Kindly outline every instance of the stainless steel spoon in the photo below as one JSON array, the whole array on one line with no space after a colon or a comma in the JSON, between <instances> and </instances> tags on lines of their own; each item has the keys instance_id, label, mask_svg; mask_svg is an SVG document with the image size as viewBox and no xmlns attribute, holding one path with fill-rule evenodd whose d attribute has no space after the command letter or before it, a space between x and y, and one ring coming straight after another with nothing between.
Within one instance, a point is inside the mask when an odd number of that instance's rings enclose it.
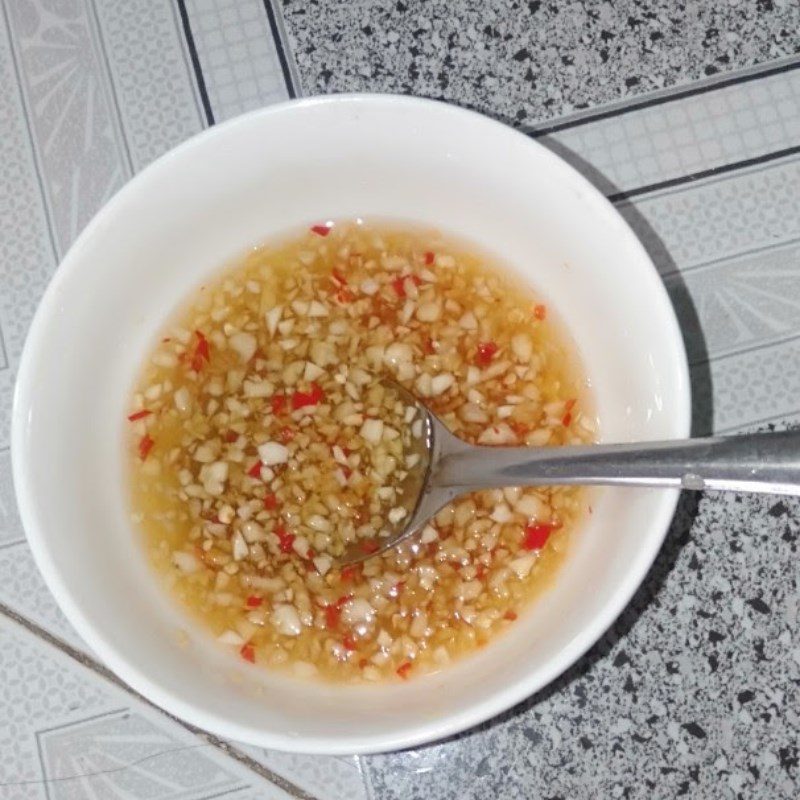
<instances>
[{"instance_id":1,"label":"stainless steel spoon","mask_svg":"<svg viewBox=\"0 0 800 800\"><path fill-rule=\"evenodd\" d=\"M377 540L378 547L367 553L359 543L349 545L338 560L340 564L356 563L393 547L416 533L440 510L459 495L482 489L516 486L572 485L599 485L755 492L800 496L800 431L642 443L578 446L550 448L476 446L464 442L451 434L439 419L399 384L386 382L405 404L416 406L423 422L423 435L418 439L420 459L417 478L410 492L406 490L408 514L389 534Z\"/></svg>"}]
</instances>

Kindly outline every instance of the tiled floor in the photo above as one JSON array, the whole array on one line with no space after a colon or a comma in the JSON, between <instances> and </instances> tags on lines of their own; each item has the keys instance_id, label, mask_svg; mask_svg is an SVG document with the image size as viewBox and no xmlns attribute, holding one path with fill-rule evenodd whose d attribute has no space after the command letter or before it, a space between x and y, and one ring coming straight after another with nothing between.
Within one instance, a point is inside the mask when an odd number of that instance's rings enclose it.
<instances>
[{"instance_id":1,"label":"tiled floor","mask_svg":"<svg viewBox=\"0 0 800 800\"><path fill-rule=\"evenodd\" d=\"M0 0L0 654L0 799L21 798L331 798L582 798L601 797L795 798L800 792L800 649L796 563L800 504L766 498L712 497L687 501L645 586L605 639L556 684L500 718L453 740L397 754L359 758L326 758L269 753L193 732L110 680L63 618L35 570L17 517L11 487L8 433L11 392L24 336L37 301L64 250L99 206L135 171L206 125L297 94L331 91L402 91L444 98L513 122L568 159L611 197L648 247L676 306L692 361L696 432L731 431L800 419L800 5L786 2L697 3L680 11L670 2L562 3L444 0L291 0L282 7L272 0Z\"/></svg>"}]
</instances>

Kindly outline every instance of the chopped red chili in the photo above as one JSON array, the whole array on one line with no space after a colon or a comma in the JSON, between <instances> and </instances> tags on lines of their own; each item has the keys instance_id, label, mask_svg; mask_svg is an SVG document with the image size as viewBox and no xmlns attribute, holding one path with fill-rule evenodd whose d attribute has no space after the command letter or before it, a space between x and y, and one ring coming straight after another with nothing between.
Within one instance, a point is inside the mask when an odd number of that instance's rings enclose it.
<instances>
[{"instance_id":1,"label":"chopped red chili","mask_svg":"<svg viewBox=\"0 0 800 800\"><path fill-rule=\"evenodd\" d=\"M343 645L347 651L353 651L357 649L357 643L353 637L349 634L344 637L343 641Z\"/></svg>"},{"instance_id":2,"label":"chopped red chili","mask_svg":"<svg viewBox=\"0 0 800 800\"><path fill-rule=\"evenodd\" d=\"M225 434L224 439L226 443L231 443L235 442L239 438L239 434L232 430L230 430Z\"/></svg>"},{"instance_id":3,"label":"chopped red chili","mask_svg":"<svg viewBox=\"0 0 800 800\"><path fill-rule=\"evenodd\" d=\"M291 400L292 409L295 410L308 406L313 406L319 404L324 398L324 391L316 382L312 382L311 387L309 392L294 391Z\"/></svg>"},{"instance_id":4,"label":"chopped red chili","mask_svg":"<svg viewBox=\"0 0 800 800\"><path fill-rule=\"evenodd\" d=\"M293 549L293 544L295 539L295 535L287 532L283 526L279 525L275 530L275 534L279 537L279 549L284 553L291 553Z\"/></svg>"},{"instance_id":5,"label":"chopped red chili","mask_svg":"<svg viewBox=\"0 0 800 800\"><path fill-rule=\"evenodd\" d=\"M274 395L271 399L271 407L273 415L279 415L283 410L286 404L286 396L283 394Z\"/></svg>"},{"instance_id":6,"label":"chopped red chili","mask_svg":"<svg viewBox=\"0 0 800 800\"><path fill-rule=\"evenodd\" d=\"M407 679L409 671L411 670L412 666L411 662L405 661L397 668L396 672L403 680Z\"/></svg>"},{"instance_id":7,"label":"chopped red chili","mask_svg":"<svg viewBox=\"0 0 800 800\"><path fill-rule=\"evenodd\" d=\"M438 346L430 336L426 336L424 341L423 348L426 354L434 354L437 352Z\"/></svg>"},{"instance_id":8,"label":"chopped red chili","mask_svg":"<svg viewBox=\"0 0 800 800\"><path fill-rule=\"evenodd\" d=\"M338 627L341 611L339 607L335 605L330 605L325 607L325 614L326 628L330 630L334 630Z\"/></svg>"},{"instance_id":9,"label":"chopped red chili","mask_svg":"<svg viewBox=\"0 0 800 800\"><path fill-rule=\"evenodd\" d=\"M357 566L350 565L342 568L341 573L341 580L344 582L350 582L354 580L357 576L358 570Z\"/></svg>"},{"instance_id":10,"label":"chopped red chili","mask_svg":"<svg viewBox=\"0 0 800 800\"><path fill-rule=\"evenodd\" d=\"M506 611L503 618L510 621L513 621L517 619L517 615L513 610L510 610Z\"/></svg>"},{"instance_id":11,"label":"chopped red chili","mask_svg":"<svg viewBox=\"0 0 800 800\"><path fill-rule=\"evenodd\" d=\"M295 434L294 430L288 426L284 426L281 430L279 436L282 443L286 444L294 438Z\"/></svg>"},{"instance_id":12,"label":"chopped red chili","mask_svg":"<svg viewBox=\"0 0 800 800\"><path fill-rule=\"evenodd\" d=\"M202 370L203 364L210 360L210 349L208 341L201 331L194 331L198 339L193 356L192 355L191 368L198 373Z\"/></svg>"},{"instance_id":13,"label":"chopped red chili","mask_svg":"<svg viewBox=\"0 0 800 800\"><path fill-rule=\"evenodd\" d=\"M144 409L137 412L131 414L126 418L130 421L136 421L150 416L153 412L149 410Z\"/></svg>"},{"instance_id":14,"label":"chopped red chili","mask_svg":"<svg viewBox=\"0 0 800 800\"><path fill-rule=\"evenodd\" d=\"M141 439L138 446L139 454L141 459L145 460L152 449L155 442L147 433Z\"/></svg>"},{"instance_id":15,"label":"chopped red chili","mask_svg":"<svg viewBox=\"0 0 800 800\"><path fill-rule=\"evenodd\" d=\"M336 298L340 303L344 304L352 302L355 298L355 296L350 290L346 288L342 288L336 293Z\"/></svg>"},{"instance_id":16,"label":"chopped red chili","mask_svg":"<svg viewBox=\"0 0 800 800\"><path fill-rule=\"evenodd\" d=\"M348 284L346 277L339 269L335 268L332 271L332 277L334 281L343 286Z\"/></svg>"},{"instance_id":17,"label":"chopped red chili","mask_svg":"<svg viewBox=\"0 0 800 800\"><path fill-rule=\"evenodd\" d=\"M561 422L564 427L569 427L571 423L572 419L572 415L569 411L563 415Z\"/></svg>"},{"instance_id":18,"label":"chopped red chili","mask_svg":"<svg viewBox=\"0 0 800 800\"><path fill-rule=\"evenodd\" d=\"M251 663L255 663L255 653L253 645L248 642L241 647L240 652L241 657L245 660Z\"/></svg>"},{"instance_id":19,"label":"chopped red chili","mask_svg":"<svg viewBox=\"0 0 800 800\"><path fill-rule=\"evenodd\" d=\"M533 314L535 319L542 321L545 320L547 313L547 307L543 304L538 304L534 306Z\"/></svg>"},{"instance_id":20,"label":"chopped red chili","mask_svg":"<svg viewBox=\"0 0 800 800\"><path fill-rule=\"evenodd\" d=\"M273 493L267 493L264 498L263 502L265 510L276 510L278 503L276 495Z\"/></svg>"},{"instance_id":21,"label":"chopped red chili","mask_svg":"<svg viewBox=\"0 0 800 800\"><path fill-rule=\"evenodd\" d=\"M262 605L264 598L253 595L246 597L246 606L250 608L256 608Z\"/></svg>"},{"instance_id":22,"label":"chopped red chili","mask_svg":"<svg viewBox=\"0 0 800 800\"><path fill-rule=\"evenodd\" d=\"M537 523L526 526L523 542L523 548L527 550L538 550L543 548L546 544L552 532L559 526L555 524L547 523Z\"/></svg>"},{"instance_id":23,"label":"chopped red chili","mask_svg":"<svg viewBox=\"0 0 800 800\"><path fill-rule=\"evenodd\" d=\"M426 265L430 265L434 263L435 257L434 253L430 251L424 252L424 262Z\"/></svg>"},{"instance_id":24,"label":"chopped red chili","mask_svg":"<svg viewBox=\"0 0 800 800\"><path fill-rule=\"evenodd\" d=\"M365 539L361 544L361 548L363 552L367 554L371 554L377 552L379 548L379 545L377 541L373 539Z\"/></svg>"},{"instance_id":25,"label":"chopped red chili","mask_svg":"<svg viewBox=\"0 0 800 800\"><path fill-rule=\"evenodd\" d=\"M261 476L262 463L260 460L255 462L255 464L251 468L247 470L247 475L254 478L260 478Z\"/></svg>"},{"instance_id":26,"label":"chopped red chili","mask_svg":"<svg viewBox=\"0 0 800 800\"><path fill-rule=\"evenodd\" d=\"M405 280L410 279L414 285L419 286L422 281L417 275L408 275L406 276L399 276L392 281L392 286L399 298L406 298Z\"/></svg>"},{"instance_id":27,"label":"chopped red chili","mask_svg":"<svg viewBox=\"0 0 800 800\"><path fill-rule=\"evenodd\" d=\"M498 351L498 345L493 342L483 342L478 345L475 360L476 366L485 367L489 365Z\"/></svg>"},{"instance_id":28,"label":"chopped red chili","mask_svg":"<svg viewBox=\"0 0 800 800\"><path fill-rule=\"evenodd\" d=\"M314 225L309 229L314 233L322 237L326 237L330 232L332 226L324 225Z\"/></svg>"}]
</instances>

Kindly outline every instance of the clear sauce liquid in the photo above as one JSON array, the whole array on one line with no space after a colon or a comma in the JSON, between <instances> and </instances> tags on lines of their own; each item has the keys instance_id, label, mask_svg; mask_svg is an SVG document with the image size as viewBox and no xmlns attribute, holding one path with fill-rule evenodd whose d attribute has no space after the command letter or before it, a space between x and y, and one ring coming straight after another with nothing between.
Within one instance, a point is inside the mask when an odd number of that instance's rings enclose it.
<instances>
[{"instance_id":1,"label":"clear sauce liquid","mask_svg":"<svg viewBox=\"0 0 800 800\"><path fill-rule=\"evenodd\" d=\"M410 498L403 486L413 482L415 421L378 380L385 374L402 384L432 409L456 435L475 444L549 446L593 441L596 429L581 365L566 334L535 294L479 253L431 231L415 227L342 223L259 247L200 290L166 328L143 369L132 396L128 425L132 511L153 567L179 602L239 658L300 676L348 682L398 680L440 669L508 628L555 575L586 507L586 495L578 488L489 490L462 497L440 513L415 540L353 568L336 569L334 559L350 541L371 549Z\"/></svg>"}]
</instances>

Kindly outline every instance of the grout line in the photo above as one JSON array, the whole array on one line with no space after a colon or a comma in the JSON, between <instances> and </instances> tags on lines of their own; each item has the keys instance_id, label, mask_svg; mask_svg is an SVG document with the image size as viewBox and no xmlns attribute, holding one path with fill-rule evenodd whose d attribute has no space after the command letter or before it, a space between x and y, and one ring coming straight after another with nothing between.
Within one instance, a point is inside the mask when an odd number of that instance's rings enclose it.
<instances>
[{"instance_id":1,"label":"grout line","mask_svg":"<svg viewBox=\"0 0 800 800\"><path fill-rule=\"evenodd\" d=\"M797 410L793 411L781 412L775 415L759 419L739 423L723 428L714 431L714 435L727 435L731 433L740 432L753 426L762 426L771 423L779 423L785 421L789 424L793 424L792 416L797 414Z\"/></svg>"},{"instance_id":2,"label":"grout line","mask_svg":"<svg viewBox=\"0 0 800 800\"><path fill-rule=\"evenodd\" d=\"M184 35L190 58L194 71L198 90L208 125L210 126L215 124L215 120L208 93L197 50L191 28L187 10L185 4L185 0L176 0L184 33Z\"/></svg>"},{"instance_id":3,"label":"grout line","mask_svg":"<svg viewBox=\"0 0 800 800\"><path fill-rule=\"evenodd\" d=\"M613 203L629 200L630 198L668 188L685 185L711 177L728 173L748 167L768 163L782 158L800 153L800 144L787 148L746 159L725 164L686 175L662 181L607 195L607 199Z\"/></svg>"},{"instance_id":4,"label":"grout line","mask_svg":"<svg viewBox=\"0 0 800 800\"><path fill-rule=\"evenodd\" d=\"M770 163L756 165L754 168L747 169L743 169L743 175L755 175L784 166L796 164L800 159L790 159L778 164ZM660 191L655 191L649 196L640 198L636 203L646 202L656 200L661 198L679 194L685 189L682 185L677 187ZM702 184L707 186L725 182L737 179L739 176L731 172L713 176ZM621 203L627 202L623 199Z\"/></svg>"},{"instance_id":5,"label":"grout line","mask_svg":"<svg viewBox=\"0 0 800 800\"><path fill-rule=\"evenodd\" d=\"M175 3L170 1L169 4L184 66L189 77L189 82L191 86L200 125L202 129L204 122L205 112L196 77L192 81L193 67L188 51L188 48L185 34L182 33L182 22L176 10Z\"/></svg>"},{"instance_id":6,"label":"grout line","mask_svg":"<svg viewBox=\"0 0 800 800\"><path fill-rule=\"evenodd\" d=\"M4 603L0 602L0 615L5 617L37 638L57 649L82 666L110 682L123 691L154 709L227 756L294 797L298 800L318 800L289 780L271 770L227 741L215 735L178 718L161 708L133 689L101 663L72 645L56 636L43 627L28 619L12 608Z\"/></svg>"},{"instance_id":7,"label":"grout line","mask_svg":"<svg viewBox=\"0 0 800 800\"><path fill-rule=\"evenodd\" d=\"M682 88L668 89L663 93L637 100L599 112L588 112L583 116L541 127L532 127L525 132L535 138L554 134L564 130L592 123L703 94L709 93L756 80L790 72L800 67L800 58L771 67L758 68L754 71L743 72L730 77L723 77L717 81L713 79L699 86L694 82Z\"/></svg>"},{"instance_id":8,"label":"grout line","mask_svg":"<svg viewBox=\"0 0 800 800\"><path fill-rule=\"evenodd\" d=\"M731 253L709 260L690 264L680 267L671 268L667 271L659 272L660 277L666 282L676 277L713 268L731 262L736 262L757 255L774 253L800 243L800 237L795 236L778 242L772 242L735 253Z\"/></svg>"},{"instance_id":9,"label":"grout line","mask_svg":"<svg viewBox=\"0 0 800 800\"><path fill-rule=\"evenodd\" d=\"M297 77L290 64L289 56L290 52L288 44L285 40L285 30L283 30L282 20L279 19L279 10L273 5L272 0L263 0L264 9L268 20L282 74L289 98L293 99L298 96L296 81Z\"/></svg>"},{"instance_id":10,"label":"grout line","mask_svg":"<svg viewBox=\"0 0 800 800\"><path fill-rule=\"evenodd\" d=\"M694 360L689 363L690 368L704 364L706 365L722 361L739 356L749 354L757 351L790 343L800 339L800 332L796 332L769 340L748 345L738 349L730 350L712 356L708 356Z\"/></svg>"}]
</instances>

